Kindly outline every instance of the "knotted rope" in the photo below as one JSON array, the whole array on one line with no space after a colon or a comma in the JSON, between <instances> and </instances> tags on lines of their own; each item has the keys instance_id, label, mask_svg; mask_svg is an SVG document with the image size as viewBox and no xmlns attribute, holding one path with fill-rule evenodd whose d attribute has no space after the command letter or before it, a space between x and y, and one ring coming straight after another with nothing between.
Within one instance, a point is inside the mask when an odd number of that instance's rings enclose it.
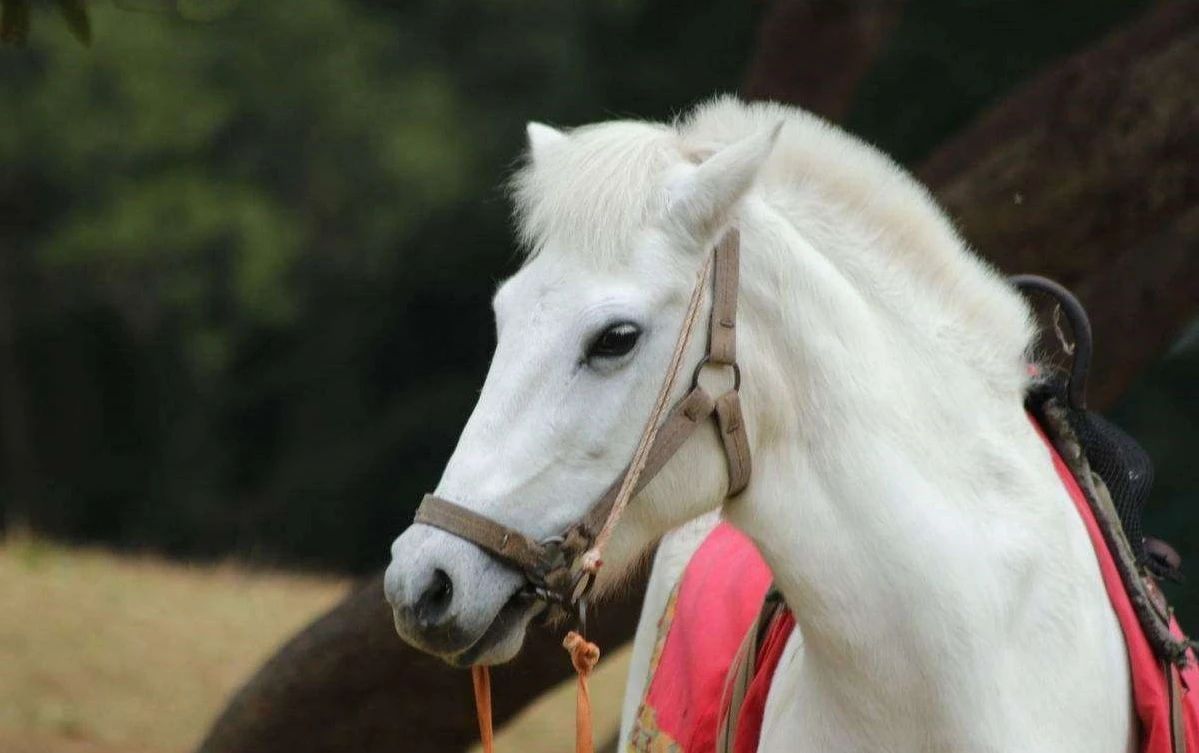
<instances>
[{"instance_id":1,"label":"knotted rope","mask_svg":"<svg viewBox=\"0 0 1199 753\"><path fill-rule=\"evenodd\" d=\"M578 685L576 703L576 753L593 753L592 717L588 683L589 676L598 662L600 652L597 645L588 641L576 631L570 631L564 639L563 646L570 654L571 660L578 677Z\"/></svg>"},{"instance_id":2,"label":"knotted rope","mask_svg":"<svg viewBox=\"0 0 1199 753\"><path fill-rule=\"evenodd\" d=\"M588 641L576 631L570 631L564 639L563 646L568 652L578 678L576 706L576 753L594 753L591 706L588 681L600 657L600 651L597 645ZM494 753L494 740L489 668L485 665L474 665L471 669L477 716L483 753Z\"/></svg>"}]
</instances>

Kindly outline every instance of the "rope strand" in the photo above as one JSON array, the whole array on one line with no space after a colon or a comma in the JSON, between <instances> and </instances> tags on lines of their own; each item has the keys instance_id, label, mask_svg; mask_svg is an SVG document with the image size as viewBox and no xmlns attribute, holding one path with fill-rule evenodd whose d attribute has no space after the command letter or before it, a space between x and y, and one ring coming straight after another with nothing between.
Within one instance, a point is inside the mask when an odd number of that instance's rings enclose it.
<instances>
[{"instance_id":1,"label":"rope strand","mask_svg":"<svg viewBox=\"0 0 1199 753\"><path fill-rule=\"evenodd\" d=\"M494 753L493 727L489 668L485 665L473 665L471 670L479 729L483 749L483 753Z\"/></svg>"},{"instance_id":2,"label":"rope strand","mask_svg":"<svg viewBox=\"0 0 1199 753\"><path fill-rule=\"evenodd\" d=\"M588 680L599 659L600 653L598 646L588 641L577 632L571 630L564 639L563 646L570 654L572 664L578 676L578 684L576 700L576 753L594 753L591 705L589 693Z\"/></svg>"},{"instance_id":3,"label":"rope strand","mask_svg":"<svg viewBox=\"0 0 1199 753\"><path fill-rule=\"evenodd\" d=\"M676 382L684 355L700 313L700 306L713 266L715 257L713 253L708 258L701 270L689 301L682 328L676 342L669 366L658 393L654 407L645 426L631 464L623 480L608 517L589 550L581 556L580 567L594 576L602 564L601 554L614 527L631 498L649 457L649 452L656 438L662 417L668 409L668 400Z\"/></svg>"},{"instance_id":4,"label":"rope strand","mask_svg":"<svg viewBox=\"0 0 1199 753\"><path fill-rule=\"evenodd\" d=\"M564 639L563 646L568 652L578 680L576 700L576 736L575 753L594 753L592 710L589 691L589 678L600 658L600 651L597 645L588 641L575 631L570 631ZM494 741L489 669L486 665L473 665L471 669L477 716L483 753L494 753Z\"/></svg>"}]
</instances>

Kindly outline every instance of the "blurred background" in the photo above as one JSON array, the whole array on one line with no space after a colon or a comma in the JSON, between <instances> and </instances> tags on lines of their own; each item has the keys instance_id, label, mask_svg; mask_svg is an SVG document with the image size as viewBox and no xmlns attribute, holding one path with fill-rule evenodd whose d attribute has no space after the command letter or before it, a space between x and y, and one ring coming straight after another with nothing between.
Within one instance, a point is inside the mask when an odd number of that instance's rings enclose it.
<instances>
[{"instance_id":1,"label":"blurred background","mask_svg":"<svg viewBox=\"0 0 1199 753\"><path fill-rule=\"evenodd\" d=\"M1199 563L1199 395L1199 189L1195 71L1199 69L1199 24L1191 3L1124 0L1051 3L1022 0L603 1L463 0L453 2L165 0L2 0L4 46L0 46L0 635L0 750L173 751L194 747L227 698L278 643L365 580L370 597L352 596L328 617L320 640L344 642L379 614L370 583L424 491L433 486L481 385L493 340L490 293L518 264L502 184L522 150L527 119L568 126L612 117L668 118L718 91L795 102L839 122L912 168L947 205L968 239L1006 271L1047 272L1080 292L1097 323L1096 403L1151 451L1159 473L1145 529ZM268 678L237 698L257 715L226 716L208 750L266 749L259 726L290 697ZM356 726L338 731L346 749L383 750L402 714L373 689L357 688ZM1168 588L1184 625L1199 631L1199 592L1192 583ZM532 671L515 697L523 703L565 673ZM424 664L377 638L399 674ZM339 709L313 678L308 703ZM429 750L462 745L450 730Z\"/></svg>"}]
</instances>

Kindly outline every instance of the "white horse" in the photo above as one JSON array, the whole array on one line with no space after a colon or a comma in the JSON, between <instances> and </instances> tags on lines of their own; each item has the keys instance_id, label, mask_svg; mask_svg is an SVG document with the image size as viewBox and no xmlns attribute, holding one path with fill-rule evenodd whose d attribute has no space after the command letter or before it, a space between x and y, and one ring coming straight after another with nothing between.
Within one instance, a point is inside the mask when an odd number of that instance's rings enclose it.
<instances>
[{"instance_id":1,"label":"white horse","mask_svg":"<svg viewBox=\"0 0 1199 753\"><path fill-rule=\"evenodd\" d=\"M531 123L529 159L513 181L519 224L529 259L494 297L499 340L489 376L435 493L538 539L577 521L627 464L662 377L702 258L727 228L740 228L742 249L738 345L755 475L745 493L725 501L726 464L714 430L698 431L629 507L605 553L599 589L611 588L662 534L717 509L759 547L798 623L769 693L760 747L764 751L1039 751L1101 753L1133 750L1135 731L1126 651L1088 537L1022 407L1033 326L1022 298L972 253L923 188L884 155L801 110L722 98L701 106L673 125L615 121L563 132ZM430 526L414 525L395 541L385 586L402 637L456 665L506 662L516 654L537 607L518 595L524 578L474 545ZM638 637L626 712L645 683L653 621L710 520L687 527L663 544ZM690 343L687 364L700 361L703 337Z\"/></svg>"}]
</instances>

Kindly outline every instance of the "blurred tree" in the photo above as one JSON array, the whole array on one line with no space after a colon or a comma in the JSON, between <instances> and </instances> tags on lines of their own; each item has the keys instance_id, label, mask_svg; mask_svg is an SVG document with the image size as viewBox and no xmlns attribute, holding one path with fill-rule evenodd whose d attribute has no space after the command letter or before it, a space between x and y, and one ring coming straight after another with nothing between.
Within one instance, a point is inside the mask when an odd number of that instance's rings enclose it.
<instances>
[{"instance_id":1,"label":"blurred tree","mask_svg":"<svg viewBox=\"0 0 1199 753\"><path fill-rule=\"evenodd\" d=\"M379 299L396 293L385 282L403 282L397 246L414 237L422 218L451 204L469 178L476 151L457 125L468 118L417 43L341 3L315 2L264 18L261 6L246 5L236 23L178 28L177 21L98 6L93 13L104 42L87 54L53 34L31 40L31 51L6 51L20 96L0 101L7 125L0 142L4 163L23 179L5 182L14 191L40 193L29 233L11 240L36 268L17 285L40 285L31 325L23 333L35 393L38 455L51 457L55 487L42 500L33 522L58 533L182 545L184 537L209 551L246 538L244 503L272 478L259 453L272 431L283 437L305 436L261 419L244 435L243 415L263 411L258 399L302 391L347 359L345 330L327 337L329 299L348 294ZM300 369L255 370L252 359L264 346L303 333L328 348ZM62 393L82 394L82 416L60 415ZM99 347L95 361L79 364L79 345ZM95 505L95 514L78 516L75 509ZM179 526L164 542L163 525Z\"/></svg>"},{"instance_id":2,"label":"blurred tree","mask_svg":"<svg viewBox=\"0 0 1199 753\"><path fill-rule=\"evenodd\" d=\"M3 472L8 481L9 492L4 509L3 525L5 530L18 534L27 533L30 527L31 511L39 485L33 454L28 439L30 434L26 409L29 394L20 369L16 335L18 324L15 319L14 291L10 269L15 259L0 253L0 446L3 450Z\"/></svg>"},{"instance_id":3,"label":"blurred tree","mask_svg":"<svg viewBox=\"0 0 1199 753\"><path fill-rule=\"evenodd\" d=\"M26 411L0 409L6 436L0 507L27 510L31 525L45 533L193 555L226 554L358 569L378 563L455 439L490 350L489 298L493 284L513 268L505 206L494 186L520 148L529 114L570 121L595 119L616 108L662 117L696 92L732 88L752 19L749 8L699 2L671 26L662 23L676 11L666 4L606 3L572 7L554 3L418 5L322 0L287 8L256 4L126 1L90 6L97 44L86 51L52 24L35 23L26 49L0 49L6 96L0 100L1 211L13 221L4 228L11 336L3 370L8 399ZM666 61L685 61L690 76L676 77Z\"/></svg>"},{"instance_id":4,"label":"blurred tree","mask_svg":"<svg viewBox=\"0 0 1199 753\"><path fill-rule=\"evenodd\" d=\"M28 37L32 14L30 0L0 0L0 44L10 44L23 45ZM71 34L80 42L87 46L91 40L91 32L90 21L84 0L54 0L58 10Z\"/></svg>"},{"instance_id":5,"label":"blurred tree","mask_svg":"<svg viewBox=\"0 0 1199 753\"><path fill-rule=\"evenodd\" d=\"M768 4L759 28L755 47L741 92L747 99L772 100L797 104L832 121L842 121L853 105L861 83L878 57L891 42L896 24L903 18L907 0L890 0L886 2L849 2L845 0L779 0ZM828 60L837 60L837 66L827 65Z\"/></svg>"}]
</instances>

